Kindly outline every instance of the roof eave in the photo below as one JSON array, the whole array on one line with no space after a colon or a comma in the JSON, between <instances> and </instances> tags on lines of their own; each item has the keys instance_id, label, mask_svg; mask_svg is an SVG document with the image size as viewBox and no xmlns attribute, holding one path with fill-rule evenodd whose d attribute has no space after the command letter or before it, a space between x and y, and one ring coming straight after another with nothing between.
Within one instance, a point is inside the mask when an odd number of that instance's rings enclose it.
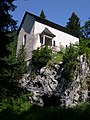
<instances>
[{"instance_id":1,"label":"roof eave","mask_svg":"<svg viewBox=\"0 0 90 120\"><path fill-rule=\"evenodd\" d=\"M64 27L55 23L48 20L35 15L26 11L23 18L19 28L17 32L18 35L19 33L21 28L24 22L26 15L28 14L34 17L35 19L35 21L37 21L47 25L54 28L58 30L69 34L78 38L77 36L71 34L67 29L67 28Z\"/></svg>"}]
</instances>

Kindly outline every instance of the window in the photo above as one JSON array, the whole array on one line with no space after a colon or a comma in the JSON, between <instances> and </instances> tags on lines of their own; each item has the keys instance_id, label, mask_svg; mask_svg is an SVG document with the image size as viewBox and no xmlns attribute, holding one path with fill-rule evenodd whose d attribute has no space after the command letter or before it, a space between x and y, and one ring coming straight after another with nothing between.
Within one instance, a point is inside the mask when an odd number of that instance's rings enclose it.
<instances>
[{"instance_id":1,"label":"window","mask_svg":"<svg viewBox=\"0 0 90 120\"><path fill-rule=\"evenodd\" d=\"M46 37L45 38L45 45L53 46L52 45L52 38Z\"/></svg>"},{"instance_id":2,"label":"window","mask_svg":"<svg viewBox=\"0 0 90 120\"><path fill-rule=\"evenodd\" d=\"M55 46L55 41L53 41L53 46Z\"/></svg>"},{"instance_id":3,"label":"window","mask_svg":"<svg viewBox=\"0 0 90 120\"><path fill-rule=\"evenodd\" d=\"M23 46L27 45L26 44L26 33L23 38Z\"/></svg>"},{"instance_id":4,"label":"window","mask_svg":"<svg viewBox=\"0 0 90 120\"><path fill-rule=\"evenodd\" d=\"M40 43L43 44L43 36L40 36Z\"/></svg>"}]
</instances>

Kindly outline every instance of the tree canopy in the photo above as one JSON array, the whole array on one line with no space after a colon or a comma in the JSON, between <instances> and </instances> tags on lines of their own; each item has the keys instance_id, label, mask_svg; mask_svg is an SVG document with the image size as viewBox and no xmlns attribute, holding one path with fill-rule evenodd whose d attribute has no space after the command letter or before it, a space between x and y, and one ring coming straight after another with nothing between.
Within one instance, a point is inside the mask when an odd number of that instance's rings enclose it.
<instances>
[{"instance_id":1,"label":"tree canopy","mask_svg":"<svg viewBox=\"0 0 90 120\"><path fill-rule=\"evenodd\" d=\"M32 57L32 63L35 67L39 68L44 67L51 58L52 51L50 51L52 50L48 48L48 46L43 47L45 48L38 49L33 51L32 54L33 52Z\"/></svg>"},{"instance_id":2,"label":"tree canopy","mask_svg":"<svg viewBox=\"0 0 90 120\"><path fill-rule=\"evenodd\" d=\"M15 30L16 26L16 24L17 22L13 19L11 13L10 15L10 11L14 11L16 7L13 3L15 1L13 0L1 0L0 3L0 73L2 77L3 71L8 68L7 62L5 61L4 57L7 57L8 56L10 52L8 48L7 47L10 43L12 40L12 36L9 36L8 32L12 31L10 30Z\"/></svg>"},{"instance_id":3,"label":"tree canopy","mask_svg":"<svg viewBox=\"0 0 90 120\"><path fill-rule=\"evenodd\" d=\"M81 29L82 36L84 36L86 38L90 38L90 20L87 20L84 24L84 25Z\"/></svg>"},{"instance_id":4,"label":"tree canopy","mask_svg":"<svg viewBox=\"0 0 90 120\"><path fill-rule=\"evenodd\" d=\"M40 15L40 17L46 19L46 17L42 8Z\"/></svg>"},{"instance_id":5,"label":"tree canopy","mask_svg":"<svg viewBox=\"0 0 90 120\"><path fill-rule=\"evenodd\" d=\"M11 14L10 15L10 11L14 11L16 7L13 3L15 1L13 0L1 0L0 3L0 58L4 56L5 54L6 56L7 50L6 45L10 43L10 39L9 38L11 37L7 36L6 32L10 31L11 30L15 30L16 26L17 21L16 23L15 19L14 21ZM4 52L1 52L2 51Z\"/></svg>"},{"instance_id":6,"label":"tree canopy","mask_svg":"<svg viewBox=\"0 0 90 120\"><path fill-rule=\"evenodd\" d=\"M68 22L67 23L66 27L71 34L77 37L80 37L80 19L79 18L75 13L74 11L71 16L68 20L70 21Z\"/></svg>"},{"instance_id":7,"label":"tree canopy","mask_svg":"<svg viewBox=\"0 0 90 120\"><path fill-rule=\"evenodd\" d=\"M15 1L13 0L1 0L0 3L0 32L5 32L11 29L11 30L14 29L15 29L16 23L16 22L17 21L13 20L12 15L8 12L13 11L14 11L16 7L13 3Z\"/></svg>"}]
</instances>

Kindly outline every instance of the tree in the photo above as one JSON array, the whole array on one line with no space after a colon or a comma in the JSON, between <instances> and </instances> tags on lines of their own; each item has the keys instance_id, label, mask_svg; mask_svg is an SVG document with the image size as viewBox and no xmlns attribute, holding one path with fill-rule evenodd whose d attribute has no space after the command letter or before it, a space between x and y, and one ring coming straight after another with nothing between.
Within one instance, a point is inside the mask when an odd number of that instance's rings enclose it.
<instances>
[{"instance_id":1,"label":"tree","mask_svg":"<svg viewBox=\"0 0 90 120\"><path fill-rule=\"evenodd\" d=\"M6 47L7 49L7 54L9 55L4 54L4 57L0 59L0 67L1 65L0 72L0 79L5 80L3 79L7 80L5 79L10 80L12 77L13 69L13 65L16 61L16 50L17 40L17 36L15 31L8 33L9 39L7 39L11 41L10 42L8 46Z\"/></svg>"},{"instance_id":2,"label":"tree","mask_svg":"<svg viewBox=\"0 0 90 120\"><path fill-rule=\"evenodd\" d=\"M39 68L44 67L51 58L51 54L52 52L46 45L44 48L38 49L33 51L32 57L32 61L33 67L34 65L36 69L41 69Z\"/></svg>"},{"instance_id":3,"label":"tree","mask_svg":"<svg viewBox=\"0 0 90 120\"><path fill-rule=\"evenodd\" d=\"M68 22L67 23L66 27L71 34L77 37L80 37L80 20L76 14L75 13L74 11L71 16L68 20L70 21Z\"/></svg>"},{"instance_id":4,"label":"tree","mask_svg":"<svg viewBox=\"0 0 90 120\"><path fill-rule=\"evenodd\" d=\"M9 56L9 50L7 48L7 44L8 46L11 41L11 37L9 35L8 37L8 32L11 30L15 30L16 26L17 21L16 23L15 19L14 21L10 13L10 11L14 11L16 7L13 3L15 1L13 0L1 0L0 3L0 73L2 77L2 74L5 68L8 67L7 63L5 62L3 58L7 56L8 54Z\"/></svg>"},{"instance_id":5,"label":"tree","mask_svg":"<svg viewBox=\"0 0 90 120\"><path fill-rule=\"evenodd\" d=\"M40 14L40 17L46 19L46 17L43 10L42 10Z\"/></svg>"},{"instance_id":6,"label":"tree","mask_svg":"<svg viewBox=\"0 0 90 120\"><path fill-rule=\"evenodd\" d=\"M12 11L14 11L16 7L13 3L15 1L13 0L1 0L0 3L0 32L5 32L11 29L15 29L16 25L16 21L14 20L13 19L9 12Z\"/></svg>"},{"instance_id":7,"label":"tree","mask_svg":"<svg viewBox=\"0 0 90 120\"><path fill-rule=\"evenodd\" d=\"M77 69L79 65L78 64L77 58L79 55L79 47L76 45L69 44L71 45L67 47L65 53L63 57L63 63L64 69L62 75L66 80L71 80L72 81L74 77L74 73L76 69Z\"/></svg>"},{"instance_id":8,"label":"tree","mask_svg":"<svg viewBox=\"0 0 90 120\"><path fill-rule=\"evenodd\" d=\"M87 20L84 24L84 25L81 29L82 36L86 38L90 38L90 20Z\"/></svg>"},{"instance_id":9,"label":"tree","mask_svg":"<svg viewBox=\"0 0 90 120\"><path fill-rule=\"evenodd\" d=\"M10 43L10 39L7 35L6 32L11 31L9 30L14 30L16 26L16 21L14 20L13 19L9 12L12 11L14 11L16 7L13 5L13 1L15 0L1 0L0 3L0 58L4 56L5 54L6 56L6 52L8 55L7 51L8 53L6 46L6 45ZM2 51L4 52L1 52Z\"/></svg>"},{"instance_id":10,"label":"tree","mask_svg":"<svg viewBox=\"0 0 90 120\"><path fill-rule=\"evenodd\" d=\"M90 65L90 40L87 40L89 39L82 37L84 38L80 38L79 45L79 54L81 55L82 54L86 54L87 59Z\"/></svg>"},{"instance_id":11,"label":"tree","mask_svg":"<svg viewBox=\"0 0 90 120\"><path fill-rule=\"evenodd\" d=\"M25 55L26 56L24 47L20 47L22 48L20 49L16 60L16 64L15 62L13 68L13 73L12 78L15 80L20 80L26 72L27 67L25 59Z\"/></svg>"}]
</instances>

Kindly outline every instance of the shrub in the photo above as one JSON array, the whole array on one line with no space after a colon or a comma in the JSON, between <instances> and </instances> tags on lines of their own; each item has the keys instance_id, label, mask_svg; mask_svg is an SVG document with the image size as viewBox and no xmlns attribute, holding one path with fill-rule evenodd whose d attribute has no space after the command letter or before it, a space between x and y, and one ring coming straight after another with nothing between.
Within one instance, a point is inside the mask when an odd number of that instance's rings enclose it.
<instances>
[{"instance_id":1,"label":"shrub","mask_svg":"<svg viewBox=\"0 0 90 120\"><path fill-rule=\"evenodd\" d=\"M77 58L79 54L79 50L78 46L76 46L72 44L69 44L71 45L67 47L64 55L63 58L64 63L71 61L75 61Z\"/></svg>"},{"instance_id":2,"label":"shrub","mask_svg":"<svg viewBox=\"0 0 90 120\"><path fill-rule=\"evenodd\" d=\"M85 38L81 38L80 40L79 49L79 54L82 55L80 54L85 54L86 52L86 55L88 59L88 60L90 64L90 40Z\"/></svg>"},{"instance_id":3,"label":"shrub","mask_svg":"<svg viewBox=\"0 0 90 120\"><path fill-rule=\"evenodd\" d=\"M26 94L22 93L19 97L15 98L11 96L8 97L1 100L0 107L0 112L6 109L8 109L6 110L12 109L12 111L14 111L16 113L20 113L24 111L27 111L31 106L31 104L29 100L28 99L28 94Z\"/></svg>"},{"instance_id":4,"label":"shrub","mask_svg":"<svg viewBox=\"0 0 90 120\"><path fill-rule=\"evenodd\" d=\"M32 58L32 62L33 66L37 67L35 68L40 68L45 66L48 62L50 59L51 61L52 55L51 57L52 53L51 55L52 52L50 48L49 50L47 46L44 46L46 47L39 49L38 47L38 49L33 51Z\"/></svg>"},{"instance_id":5,"label":"shrub","mask_svg":"<svg viewBox=\"0 0 90 120\"><path fill-rule=\"evenodd\" d=\"M25 51L23 47L19 50L19 51L16 61L14 64L13 69L14 67L14 71L12 77L14 78L12 79L18 80L22 78L23 74L25 74L27 68L25 58Z\"/></svg>"},{"instance_id":6,"label":"shrub","mask_svg":"<svg viewBox=\"0 0 90 120\"><path fill-rule=\"evenodd\" d=\"M66 48L65 55L64 53L63 60L64 65L63 76L68 80L73 80L74 74L74 73L76 69L79 65L78 60L77 62L77 58L79 54L79 48L78 47L71 44L70 45L70 46Z\"/></svg>"}]
</instances>

